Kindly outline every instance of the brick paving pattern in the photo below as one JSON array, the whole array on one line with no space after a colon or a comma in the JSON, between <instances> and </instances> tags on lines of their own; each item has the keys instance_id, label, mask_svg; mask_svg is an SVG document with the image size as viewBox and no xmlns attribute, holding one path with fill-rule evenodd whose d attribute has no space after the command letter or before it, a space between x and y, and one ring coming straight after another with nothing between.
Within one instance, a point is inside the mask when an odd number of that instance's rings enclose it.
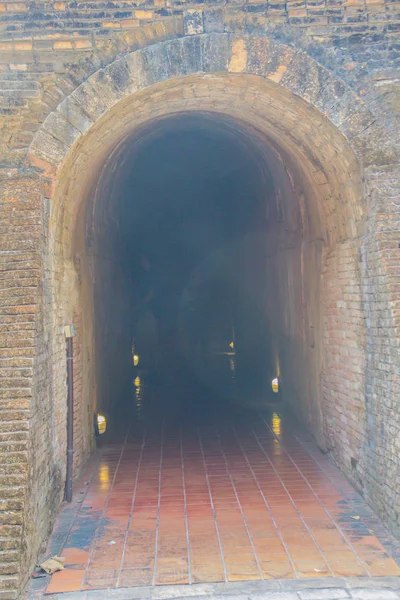
<instances>
[{"instance_id":1,"label":"brick paving pattern","mask_svg":"<svg viewBox=\"0 0 400 600\"><path fill-rule=\"evenodd\" d=\"M54 593L154 585L312 578L400 576L398 546L335 467L314 448L295 434L291 425L275 413L265 418L260 415L227 418L200 425L172 425L166 422L147 427L133 422L123 443L109 444L95 455L76 486L73 505L65 507L59 516L50 547L66 558L66 569L53 575L45 592Z\"/></svg>"}]
</instances>

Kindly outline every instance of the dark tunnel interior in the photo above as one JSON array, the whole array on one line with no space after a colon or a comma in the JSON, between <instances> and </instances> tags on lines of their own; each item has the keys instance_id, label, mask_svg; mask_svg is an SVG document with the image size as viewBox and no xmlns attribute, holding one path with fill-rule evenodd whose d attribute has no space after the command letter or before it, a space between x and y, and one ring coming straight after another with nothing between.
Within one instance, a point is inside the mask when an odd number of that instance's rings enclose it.
<instances>
[{"instance_id":1,"label":"dark tunnel interior","mask_svg":"<svg viewBox=\"0 0 400 600\"><path fill-rule=\"evenodd\" d=\"M123 414L131 407L147 401L176 412L199 409L208 402L223 405L230 403L244 404L274 396L270 382L277 376L267 311L267 298L276 292L268 280L266 239L273 219L280 218L270 170L260 145L230 124L201 114L164 120L148 129L121 150L107 177L98 187L96 205L96 254L95 302L99 408L110 415Z\"/></svg>"}]
</instances>

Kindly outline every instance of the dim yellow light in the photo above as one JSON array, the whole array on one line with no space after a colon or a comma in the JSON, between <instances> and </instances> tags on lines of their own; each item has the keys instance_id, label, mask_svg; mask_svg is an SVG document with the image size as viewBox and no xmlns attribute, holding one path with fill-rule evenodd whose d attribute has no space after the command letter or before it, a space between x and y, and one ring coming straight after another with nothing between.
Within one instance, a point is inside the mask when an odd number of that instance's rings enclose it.
<instances>
[{"instance_id":1,"label":"dim yellow light","mask_svg":"<svg viewBox=\"0 0 400 600\"><path fill-rule=\"evenodd\" d=\"M274 378L271 383L272 390L274 393L278 393L279 389L279 382L278 378Z\"/></svg>"},{"instance_id":2,"label":"dim yellow light","mask_svg":"<svg viewBox=\"0 0 400 600\"><path fill-rule=\"evenodd\" d=\"M231 349L234 349L234 342L232 341L229 345Z\"/></svg>"},{"instance_id":3,"label":"dim yellow light","mask_svg":"<svg viewBox=\"0 0 400 600\"><path fill-rule=\"evenodd\" d=\"M107 463L102 463L100 466L99 473L100 489L103 491L108 490L110 481L109 467Z\"/></svg>"},{"instance_id":4,"label":"dim yellow light","mask_svg":"<svg viewBox=\"0 0 400 600\"><path fill-rule=\"evenodd\" d=\"M133 358L134 366L137 366L139 363L139 356L136 354L134 354Z\"/></svg>"},{"instance_id":5,"label":"dim yellow light","mask_svg":"<svg viewBox=\"0 0 400 600\"><path fill-rule=\"evenodd\" d=\"M97 416L97 424L99 435L101 435L105 433L107 426L106 416L99 414Z\"/></svg>"},{"instance_id":6,"label":"dim yellow light","mask_svg":"<svg viewBox=\"0 0 400 600\"><path fill-rule=\"evenodd\" d=\"M275 435L278 436L281 434L281 420L278 414L277 413L273 413L272 418L272 429Z\"/></svg>"},{"instance_id":7,"label":"dim yellow light","mask_svg":"<svg viewBox=\"0 0 400 600\"><path fill-rule=\"evenodd\" d=\"M134 383L135 387L140 387L141 381L139 376L134 379Z\"/></svg>"}]
</instances>

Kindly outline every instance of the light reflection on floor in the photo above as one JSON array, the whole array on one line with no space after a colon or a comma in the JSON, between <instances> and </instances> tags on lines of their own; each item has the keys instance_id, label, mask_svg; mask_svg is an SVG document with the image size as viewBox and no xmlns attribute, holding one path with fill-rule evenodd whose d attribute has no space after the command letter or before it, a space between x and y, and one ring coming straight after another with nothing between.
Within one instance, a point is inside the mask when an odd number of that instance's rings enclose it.
<instances>
[{"instance_id":1,"label":"light reflection on floor","mask_svg":"<svg viewBox=\"0 0 400 600\"><path fill-rule=\"evenodd\" d=\"M128 434L117 439L111 434L102 447L99 463L90 463L75 489L74 503L79 501L79 509L64 533L65 540L59 551L66 559L66 569L52 576L47 593L147 585L315 577L400 575L395 559L399 548L369 509L333 465L309 444L301 444L291 423L280 416L278 408L256 412L237 408L227 400L218 405L216 397L201 388L187 387L182 394L165 386L146 383L146 378L139 376ZM62 540L62 528L68 525L62 511L54 535Z\"/></svg>"}]
</instances>

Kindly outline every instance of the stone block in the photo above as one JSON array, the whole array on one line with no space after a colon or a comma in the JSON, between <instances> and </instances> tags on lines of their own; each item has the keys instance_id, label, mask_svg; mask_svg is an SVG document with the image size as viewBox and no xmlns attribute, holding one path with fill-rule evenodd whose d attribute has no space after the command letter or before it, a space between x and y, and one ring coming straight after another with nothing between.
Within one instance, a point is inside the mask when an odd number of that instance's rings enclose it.
<instances>
[{"instance_id":1,"label":"stone block","mask_svg":"<svg viewBox=\"0 0 400 600\"><path fill-rule=\"evenodd\" d=\"M145 65L144 58L142 52L138 50L127 55L126 58L127 65L130 72L133 84L137 90L143 89L148 83L149 79L145 69Z\"/></svg>"},{"instance_id":2,"label":"stone block","mask_svg":"<svg viewBox=\"0 0 400 600\"><path fill-rule=\"evenodd\" d=\"M95 121L106 112L106 107L98 93L92 88L88 82L87 82L80 85L71 95L73 99L92 120Z\"/></svg>"},{"instance_id":3,"label":"stone block","mask_svg":"<svg viewBox=\"0 0 400 600\"><path fill-rule=\"evenodd\" d=\"M204 33L203 15L203 11L198 9L190 9L185 11L184 12L184 27L185 35L196 35Z\"/></svg>"},{"instance_id":4,"label":"stone block","mask_svg":"<svg viewBox=\"0 0 400 600\"><path fill-rule=\"evenodd\" d=\"M67 146L52 136L43 129L37 133L31 145L30 150L31 153L53 164L59 164L64 158L68 150Z\"/></svg>"},{"instance_id":5,"label":"stone block","mask_svg":"<svg viewBox=\"0 0 400 600\"><path fill-rule=\"evenodd\" d=\"M141 52L143 63L143 69L147 79L147 85L148 85L169 79L170 75L170 64L168 58L167 48L165 43L162 43L144 48Z\"/></svg>"},{"instance_id":6,"label":"stone block","mask_svg":"<svg viewBox=\"0 0 400 600\"><path fill-rule=\"evenodd\" d=\"M84 133L89 129L93 122L85 112L80 104L72 96L68 96L67 98L58 105L57 111L77 130L82 133Z\"/></svg>"},{"instance_id":7,"label":"stone block","mask_svg":"<svg viewBox=\"0 0 400 600\"><path fill-rule=\"evenodd\" d=\"M397 592L392 590L375 588L376 589L357 589L351 590L351 596L352 600L399 600L400 596Z\"/></svg>"},{"instance_id":8,"label":"stone block","mask_svg":"<svg viewBox=\"0 0 400 600\"><path fill-rule=\"evenodd\" d=\"M202 36L202 57L203 61L202 68L205 72L225 72L227 69L230 56L230 42L228 34L220 35L215 35L211 34L206 36Z\"/></svg>"},{"instance_id":9,"label":"stone block","mask_svg":"<svg viewBox=\"0 0 400 600\"><path fill-rule=\"evenodd\" d=\"M349 599L350 595L345 589L341 588L322 588L313 590L312 589L299 591L298 593L300 600L336 600Z\"/></svg>"},{"instance_id":10,"label":"stone block","mask_svg":"<svg viewBox=\"0 0 400 600\"><path fill-rule=\"evenodd\" d=\"M77 139L80 135L80 132L58 111L53 111L47 118L43 125L44 129L54 137L64 144L66 146L71 146Z\"/></svg>"}]
</instances>

